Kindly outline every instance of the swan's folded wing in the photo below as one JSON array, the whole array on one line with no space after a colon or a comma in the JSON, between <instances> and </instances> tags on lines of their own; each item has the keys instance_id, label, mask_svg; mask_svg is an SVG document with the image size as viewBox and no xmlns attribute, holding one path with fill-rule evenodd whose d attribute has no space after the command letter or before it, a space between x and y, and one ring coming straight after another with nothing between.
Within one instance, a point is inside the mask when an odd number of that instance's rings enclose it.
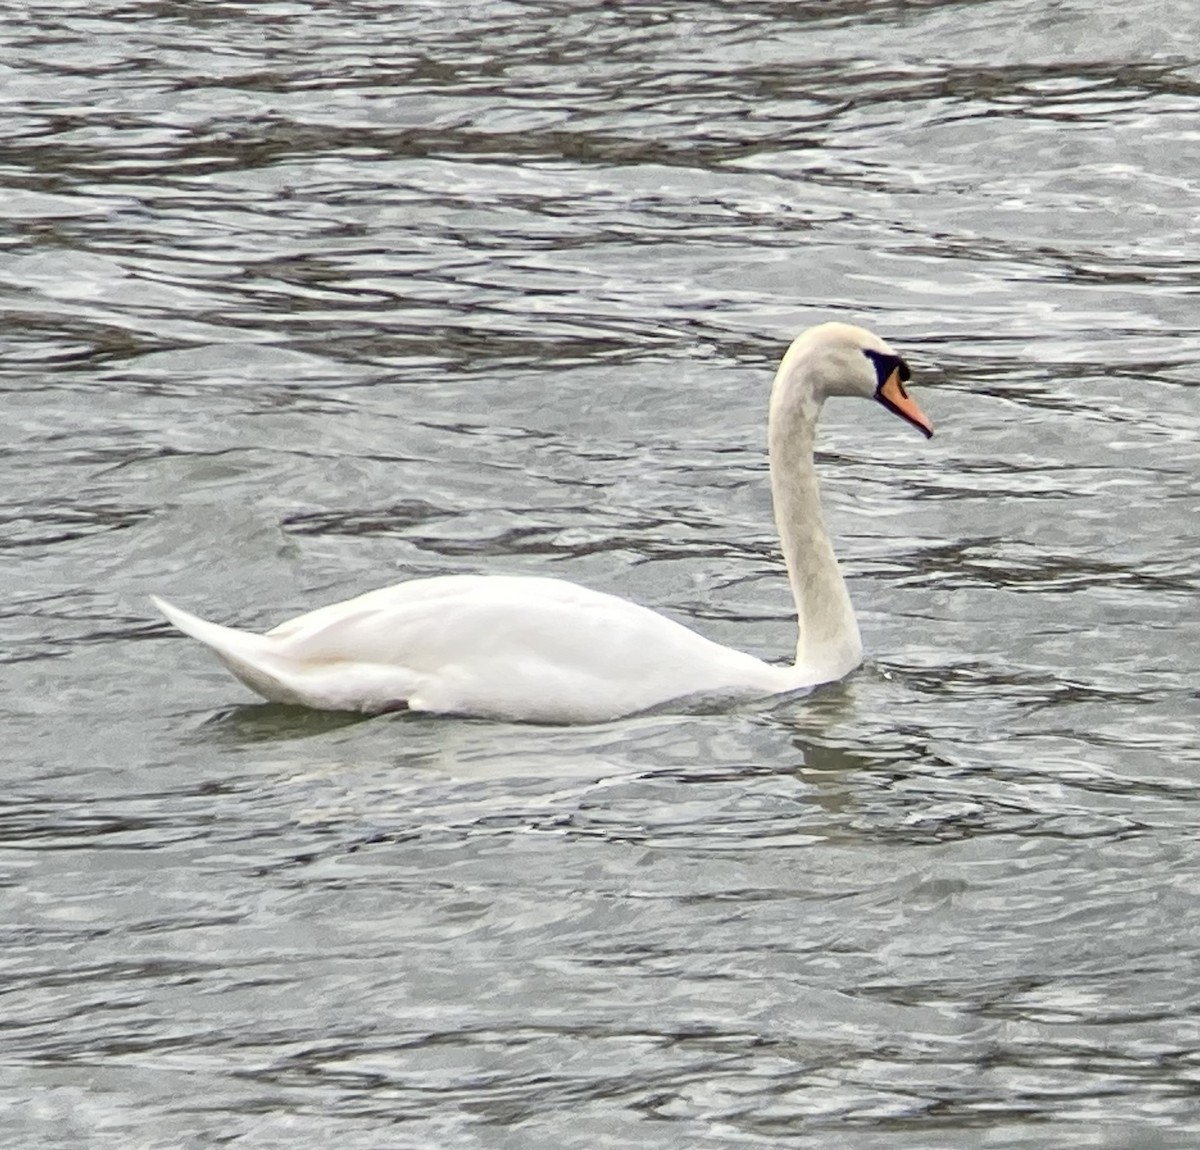
<instances>
[{"instance_id":1,"label":"swan's folded wing","mask_svg":"<svg viewBox=\"0 0 1200 1150\"><path fill-rule=\"evenodd\" d=\"M403 703L413 709L557 722L600 720L638 711L687 695L733 691L767 693L792 687L785 671L713 642L658 613L616 597L557 580L532 577L450 576L395 585L300 616L261 636L219 627L164 605L164 611L183 631L208 644L241 680L267 698L332 709L384 710Z\"/></svg>"}]
</instances>

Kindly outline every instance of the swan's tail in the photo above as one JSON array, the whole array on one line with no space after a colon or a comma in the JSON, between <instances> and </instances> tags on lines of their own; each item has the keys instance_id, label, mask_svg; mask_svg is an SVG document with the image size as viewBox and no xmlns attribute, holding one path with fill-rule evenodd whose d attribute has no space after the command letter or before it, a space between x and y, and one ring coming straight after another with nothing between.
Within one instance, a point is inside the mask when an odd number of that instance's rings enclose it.
<instances>
[{"instance_id":1,"label":"swan's tail","mask_svg":"<svg viewBox=\"0 0 1200 1150\"><path fill-rule=\"evenodd\" d=\"M302 702L301 695L289 681L287 662L276 650L276 642L269 637L219 625L200 618L171 604L156 596L150 596L154 606L179 630L207 646L234 675L254 692L271 701L292 704Z\"/></svg>"}]
</instances>

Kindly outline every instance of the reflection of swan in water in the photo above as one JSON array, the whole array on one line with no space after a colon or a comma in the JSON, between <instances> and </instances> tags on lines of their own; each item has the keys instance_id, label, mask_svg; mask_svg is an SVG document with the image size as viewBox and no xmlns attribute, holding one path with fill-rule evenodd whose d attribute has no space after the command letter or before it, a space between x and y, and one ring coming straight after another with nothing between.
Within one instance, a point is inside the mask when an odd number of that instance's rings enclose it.
<instances>
[{"instance_id":1,"label":"reflection of swan in water","mask_svg":"<svg viewBox=\"0 0 1200 1150\"><path fill-rule=\"evenodd\" d=\"M158 599L153 601L176 627L207 645L241 681L268 700L322 709L373 712L407 709L539 722L598 722L699 695L734 699L766 696L840 679L862 661L858 626L823 520L813 459L815 429L822 402L831 395L875 399L931 436L930 423L904 389L909 367L886 343L865 329L835 322L811 328L794 341L779 366L770 399L769 452L775 515L798 616L799 636L794 665L776 666L709 640L648 608L564 581L539 577L454 575L404 582L302 615L261 636L209 623Z\"/></svg>"}]
</instances>

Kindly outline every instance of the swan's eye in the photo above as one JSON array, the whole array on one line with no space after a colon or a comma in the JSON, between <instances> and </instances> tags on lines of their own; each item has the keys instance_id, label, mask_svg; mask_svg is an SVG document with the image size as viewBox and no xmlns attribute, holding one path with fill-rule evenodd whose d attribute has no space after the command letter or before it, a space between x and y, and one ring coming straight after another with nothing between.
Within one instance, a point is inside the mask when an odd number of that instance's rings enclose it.
<instances>
[{"instance_id":1,"label":"swan's eye","mask_svg":"<svg viewBox=\"0 0 1200 1150\"><path fill-rule=\"evenodd\" d=\"M872 363L875 369L877 381L877 387L881 387L894 373L898 373L900 381L908 381L911 377L911 373L906 362L900 357L882 353L869 349L864 349L863 353Z\"/></svg>"}]
</instances>

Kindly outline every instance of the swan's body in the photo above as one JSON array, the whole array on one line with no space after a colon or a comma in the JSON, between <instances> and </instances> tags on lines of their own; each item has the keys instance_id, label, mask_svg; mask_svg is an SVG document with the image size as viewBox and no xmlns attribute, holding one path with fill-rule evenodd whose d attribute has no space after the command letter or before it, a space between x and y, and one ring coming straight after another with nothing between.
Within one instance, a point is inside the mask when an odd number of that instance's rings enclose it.
<instances>
[{"instance_id":1,"label":"swan's body","mask_svg":"<svg viewBox=\"0 0 1200 1150\"><path fill-rule=\"evenodd\" d=\"M711 641L658 613L617 597L546 577L446 576L397 584L299 616L262 635L221 627L155 599L155 604L176 627L207 645L241 681L268 700L325 709L371 712L406 709L542 722L603 721L695 696L740 699L766 696L840 679L861 662L862 648L854 613L822 519L812 444L821 403L831 393L874 397L930 435L929 423L903 390L908 367L879 337L851 325L825 324L807 331L793 343L777 371L770 404L769 446L775 514L801 629L794 664L779 667Z\"/></svg>"},{"instance_id":2,"label":"swan's body","mask_svg":"<svg viewBox=\"0 0 1200 1150\"><path fill-rule=\"evenodd\" d=\"M401 583L297 617L264 636L218 627L156 600L161 611L181 630L210 646L245 684L271 700L337 710L382 711L398 707L528 721L601 721L685 696L764 696L804 685L790 671L713 642L646 607L561 580L535 577L451 575Z\"/></svg>"}]
</instances>

